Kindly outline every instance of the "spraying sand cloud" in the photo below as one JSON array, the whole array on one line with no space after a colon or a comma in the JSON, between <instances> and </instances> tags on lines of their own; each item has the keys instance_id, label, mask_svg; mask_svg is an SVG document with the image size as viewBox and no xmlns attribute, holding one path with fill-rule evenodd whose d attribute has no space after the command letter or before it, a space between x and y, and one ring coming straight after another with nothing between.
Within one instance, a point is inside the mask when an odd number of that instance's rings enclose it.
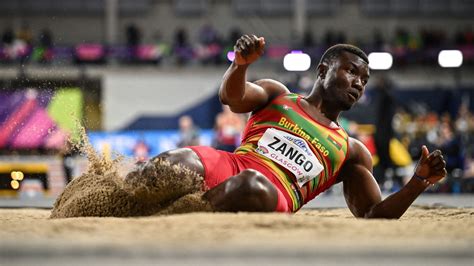
<instances>
[{"instance_id":1,"label":"spraying sand cloud","mask_svg":"<svg viewBox=\"0 0 474 266\"><path fill-rule=\"evenodd\" d=\"M61 218L91 216L106 216L123 217L192 212L197 211L211 211L210 204L201 198L204 192L203 177L181 165L170 165L170 163L159 158L154 158L145 163L139 164L124 177L119 174L123 158L119 157L113 161L96 153L87 138L85 130L82 130L81 143L75 147L85 155L89 162L89 167L86 173L74 179L57 199L52 210L51 218Z\"/></svg>"}]
</instances>

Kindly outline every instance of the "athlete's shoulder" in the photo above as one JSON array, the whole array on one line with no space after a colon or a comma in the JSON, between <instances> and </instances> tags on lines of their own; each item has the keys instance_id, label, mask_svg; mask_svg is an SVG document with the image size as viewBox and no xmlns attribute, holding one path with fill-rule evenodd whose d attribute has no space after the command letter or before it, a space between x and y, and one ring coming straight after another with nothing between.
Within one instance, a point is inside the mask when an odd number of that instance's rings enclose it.
<instances>
[{"instance_id":1,"label":"athlete's shoulder","mask_svg":"<svg viewBox=\"0 0 474 266\"><path fill-rule=\"evenodd\" d=\"M276 96L290 93L289 89L282 83L276 80L272 79L261 79L254 82L256 84L263 88L270 98L276 97Z\"/></svg>"},{"instance_id":2,"label":"athlete's shoulder","mask_svg":"<svg viewBox=\"0 0 474 266\"><path fill-rule=\"evenodd\" d=\"M371 168L372 166L372 157L369 150L367 148L361 141L355 138L351 137L349 137L349 152L347 162L350 163L362 164L366 166Z\"/></svg>"}]
</instances>

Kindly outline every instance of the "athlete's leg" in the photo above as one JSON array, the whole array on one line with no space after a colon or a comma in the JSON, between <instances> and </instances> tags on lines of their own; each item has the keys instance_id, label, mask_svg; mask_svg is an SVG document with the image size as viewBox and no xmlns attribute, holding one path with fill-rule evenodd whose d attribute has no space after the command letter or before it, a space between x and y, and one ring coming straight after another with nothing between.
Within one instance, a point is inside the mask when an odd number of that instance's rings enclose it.
<instances>
[{"instance_id":1,"label":"athlete's leg","mask_svg":"<svg viewBox=\"0 0 474 266\"><path fill-rule=\"evenodd\" d=\"M188 148L179 148L181 149L172 150L162 153L154 158L159 158L168 161L171 165L175 165L180 164L197 173L201 176L204 176L205 173L203 164L198 156L192 149Z\"/></svg>"},{"instance_id":2,"label":"athlete's leg","mask_svg":"<svg viewBox=\"0 0 474 266\"><path fill-rule=\"evenodd\" d=\"M227 179L227 180L206 192L203 197L209 201L215 210L220 211L226 211L271 212L276 210L278 198L278 192L274 185L264 176L259 171L247 169L238 174Z\"/></svg>"},{"instance_id":3,"label":"athlete's leg","mask_svg":"<svg viewBox=\"0 0 474 266\"><path fill-rule=\"evenodd\" d=\"M125 176L125 188L132 192L139 202L144 203L144 214L152 214L157 212L185 195L203 191L204 183L203 177L204 173L204 168L198 156L190 149L180 149L163 153L145 162L138 165L130 172Z\"/></svg>"},{"instance_id":4,"label":"athlete's leg","mask_svg":"<svg viewBox=\"0 0 474 266\"><path fill-rule=\"evenodd\" d=\"M138 164L132 171L128 173L125 179L129 181L130 180L135 178L147 176L151 178L155 178L156 166L157 162L165 161L172 165L181 165L196 173L201 176L204 176L204 168L202 163L199 158L194 151L188 148L182 148L180 149L172 150L164 152L145 162Z\"/></svg>"},{"instance_id":5,"label":"athlete's leg","mask_svg":"<svg viewBox=\"0 0 474 266\"><path fill-rule=\"evenodd\" d=\"M259 171L247 169L230 178L224 177L225 181L207 191L204 195L203 198L211 203L212 207L218 211L244 211L267 212L275 211L278 200L278 193L276 187L263 175ZM205 170L200 158L192 149L184 148L165 152L149 160L127 175L127 180L130 181L144 180L148 184L143 184L146 191L154 195L153 191L171 190L169 196L163 197L163 192L157 193L161 198L147 199L158 204L169 203L179 197L196 192L197 188L195 180L188 178L180 179L180 176L161 175L156 173L164 166L158 163L165 161L171 166L181 164L198 175L204 177ZM173 178L172 182L160 182L163 179ZM191 186L194 185L194 189L190 191Z\"/></svg>"}]
</instances>

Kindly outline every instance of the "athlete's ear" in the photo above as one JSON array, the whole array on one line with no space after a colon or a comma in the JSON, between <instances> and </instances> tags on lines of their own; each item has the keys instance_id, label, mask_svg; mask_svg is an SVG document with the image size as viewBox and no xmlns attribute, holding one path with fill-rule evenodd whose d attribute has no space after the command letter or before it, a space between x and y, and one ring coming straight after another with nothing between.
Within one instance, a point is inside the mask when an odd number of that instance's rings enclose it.
<instances>
[{"instance_id":1,"label":"athlete's ear","mask_svg":"<svg viewBox=\"0 0 474 266\"><path fill-rule=\"evenodd\" d=\"M328 65L324 63L320 63L322 64L319 64L317 68L317 72L318 78L323 79L325 78L328 68Z\"/></svg>"}]
</instances>

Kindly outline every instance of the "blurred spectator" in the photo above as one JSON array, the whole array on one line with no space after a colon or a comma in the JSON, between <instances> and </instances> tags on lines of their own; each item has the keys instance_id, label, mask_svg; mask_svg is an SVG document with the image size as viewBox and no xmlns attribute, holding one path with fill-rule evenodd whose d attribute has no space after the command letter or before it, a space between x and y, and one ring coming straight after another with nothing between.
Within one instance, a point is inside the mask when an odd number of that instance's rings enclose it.
<instances>
[{"instance_id":1,"label":"blurred spectator","mask_svg":"<svg viewBox=\"0 0 474 266\"><path fill-rule=\"evenodd\" d=\"M50 30L45 28L40 33L38 39L38 43L34 49L33 52L33 59L41 63L50 63L53 57L53 38L52 34Z\"/></svg>"},{"instance_id":2,"label":"blurred spectator","mask_svg":"<svg viewBox=\"0 0 474 266\"><path fill-rule=\"evenodd\" d=\"M137 57L138 46L140 45L141 41L141 33L139 29L134 23L130 24L126 27L126 44L130 54L130 58L134 61Z\"/></svg>"},{"instance_id":3,"label":"blurred spectator","mask_svg":"<svg viewBox=\"0 0 474 266\"><path fill-rule=\"evenodd\" d=\"M454 41L456 45L462 46L467 45L474 45L474 33L471 28L467 27L467 28L461 31L457 31L457 32L455 35Z\"/></svg>"},{"instance_id":4,"label":"blurred spectator","mask_svg":"<svg viewBox=\"0 0 474 266\"><path fill-rule=\"evenodd\" d=\"M328 29L325 33L323 38L325 47L329 47L335 44L336 44L336 38L335 34L332 30Z\"/></svg>"},{"instance_id":5,"label":"blurred spectator","mask_svg":"<svg viewBox=\"0 0 474 266\"><path fill-rule=\"evenodd\" d=\"M42 30L39 36L39 45L46 48L51 48L53 45L53 39L51 31L48 29L46 28Z\"/></svg>"},{"instance_id":6,"label":"blurred spectator","mask_svg":"<svg viewBox=\"0 0 474 266\"><path fill-rule=\"evenodd\" d=\"M219 64L221 61L222 43L217 30L210 24L205 23L201 28L198 33L199 43L196 48L196 55L198 59L204 64L212 63Z\"/></svg>"},{"instance_id":7,"label":"blurred spectator","mask_svg":"<svg viewBox=\"0 0 474 266\"><path fill-rule=\"evenodd\" d=\"M194 146L199 145L199 132L197 128L195 126L191 117L187 115L186 115L179 117L179 132L180 138L177 144L177 147L179 147Z\"/></svg>"},{"instance_id":8,"label":"blurred spectator","mask_svg":"<svg viewBox=\"0 0 474 266\"><path fill-rule=\"evenodd\" d=\"M30 47L25 40L31 43L31 38L28 26L22 26L22 29L26 31L23 32L21 31L15 36L13 29L9 27L5 29L2 35L2 45L0 53L0 58L2 61L11 62L17 61L19 59L22 63L30 53Z\"/></svg>"},{"instance_id":9,"label":"blurred spectator","mask_svg":"<svg viewBox=\"0 0 474 266\"><path fill-rule=\"evenodd\" d=\"M66 185L67 184L72 181L73 177L74 162L73 157L77 155L79 152L75 147L73 143L69 140L65 141L65 144L62 149L59 153L62 158L62 163L66 181Z\"/></svg>"},{"instance_id":10,"label":"blurred spectator","mask_svg":"<svg viewBox=\"0 0 474 266\"><path fill-rule=\"evenodd\" d=\"M422 41L419 35L415 34L409 36L407 47L408 47L409 51L413 52L418 50L421 49L422 49Z\"/></svg>"},{"instance_id":11,"label":"blurred spectator","mask_svg":"<svg viewBox=\"0 0 474 266\"><path fill-rule=\"evenodd\" d=\"M226 45L231 45L233 47L238 39L242 36L242 33L240 29L236 27L235 27L231 29L229 33Z\"/></svg>"},{"instance_id":12,"label":"blurred spectator","mask_svg":"<svg viewBox=\"0 0 474 266\"><path fill-rule=\"evenodd\" d=\"M469 156L474 155L474 114L469 111L468 104L464 102L460 106L457 117L455 123L456 130L461 136L462 145L465 149L466 155Z\"/></svg>"},{"instance_id":13,"label":"blurred spectator","mask_svg":"<svg viewBox=\"0 0 474 266\"><path fill-rule=\"evenodd\" d=\"M450 122L442 122L439 128L439 136L436 142L438 148L442 151L447 164L446 168L449 174L456 169L463 169L464 158L463 157L461 141L459 135L455 133L453 124Z\"/></svg>"},{"instance_id":14,"label":"blurred spectator","mask_svg":"<svg viewBox=\"0 0 474 266\"><path fill-rule=\"evenodd\" d=\"M440 47L446 43L446 34L443 30L439 29L434 29L431 28L427 29L422 29L420 32L421 41L424 49L436 48Z\"/></svg>"},{"instance_id":15,"label":"blurred spectator","mask_svg":"<svg viewBox=\"0 0 474 266\"><path fill-rule=\"evenodd\" d=\"M410 36L409 32L406 29L399 27L395 30L394 38L392 42L392 49L393 53L395 56L400 58L400 63L404 63L408 54L408 47Z\"/></svg>"},{"instance_id":16,"label":"blurred spectator","mask_svg":"<svg viewBox=\"0 0 474 266\"><path fill-rule=\"evenodd\" d=\"M385 41L381 32L379 29L375 29L373 32L372 36L372 45L374 50L382 51L385 45Z\"/></svg>"},{"instance_id":17,"label":"blurred spectator","mask_svg":"<svg viewBox=\"0 0 474 266\"><path fill-rule=\"evenodd\" d=\"M448 112L439 117L435 112L430 111L424 112L416 112L409 114L403 111L399 111L395 116L395 122L397 133L403 136L403 141L406 146L409 146L410 153L415 162L419 158L421 145L426 144L431 152L437 148L442 151L447 164L448 177L441 183L434 187L430 188L430 191L439 192L474 192L474 167L474 140L472 136L474 132L474 115L470 112L466 103L463 103L460 107L457 118L454 122Z\"/></svg>"},{"instance_id":18,"label":"blurred spectator","mask_svg":"<svg viewBox=\"0 0 474 266\"><path fill-rule=\"evenodd\" d=\"M223 111L216 116L215 128L215 132L216 132L213 146L217 149L227 151L232 153L240 142L240 137L245 125L245 121L241 114L233 113L227 105L222 106Z\"/></svg>"},{"instance_id":19,"label":"blurred spectator","mask_svg":"<svg viewBox=\"0 0 474 266\"><path fill-rule=\"evenodd\" d=\"M461 189L460 188L460 179L462 176L462 172L464 168L464 160L465 160L460 138L454 131L454 127L452 123L447 122L443 122L440 126L439 133L439 137L437 141L438 146L436 147L443 152L443 155L446 162L446 169L448 173L447 177L444 184L440 184L440 192L452 192L459 193Z\"/></svg>"},{"instance_id":20,"label":"blurred spectator","mask_svg":"<svg viewBox=\"0 0 474 266\"><path fill-rule=\"evenodd\" d=\"M464 29L451 33L439 28L422 28L416 32L411 29L399 27L389 37L378 29L373 29L372 38L358 36L347 39L347 31L335 31L329 28L322 35L321 41L316 41L311 31L306 31L297 46L292 48L304 49L314 61L318 61L325 48L338 43L345 43L349 41L353 44L360 46L366 51L383 50L391 52L397 65L423 63L436 63L438 49L443 48L451 49L453 48L460 49L464 54L463 64L472 64L474 59L474 34L470 25ZM184 28L178 28L174 34L172 48L158 38L153 38L153 44L142 44L142 31L134 24L129 24L125 29L127 52L111 46L110 53L106 54L102 61L107 61L108 57L117 57L117 59L130 58L124 62L142 60L155 63L168 54L174 56L177 65L183 65L195 61L207 64L211 63L218 64L226 61L228 52L232 50L236 40L241 36L241 31L237 28L233 28L225 40L220 35L216 28L209 23L205 23L198 31L196 44L188 39L188 34ZM44 41L37 43L38 47L32 47L32 34L28 24L24 23L15 37L11 28L5 28L2 37L2 49L0 49L0 61L20 61L25 62L31 52L38 61L49 61L41 59L41 51L50 37L52 38L50 31L44 31L40 35L40 40L44 37ZM63 58L69 55L65 44L58 48L58 58ZM290 38L286 40L279 40L278 46L295 45L294 40ZM268 51L272 51L272 42L267 44ZM158 36L152 32L150 36ZM44 53L46 58L48 53Z\"/></svg>"},{"instance_id":21,"label":"blurred spectator","mask_svg":"<svg viewBox=\"0 0 474 266\"><path fill-rule=\"evenodd\" d=\"M226 39L224 40L222 49L221 54L221 60L222 62L226 62L228 60L227 56L228 52L233 51L235 43L242 35L242 33L240 29L236 27L235 27L230 30Z\"/></svg>"},{"instance_id":22,"label":"blurred spectator","mask_svg":"<svg viewBox=\"0 0 474 266\"><path fill-rule=\"evenodd\" d=\"M336 43L346 43L347 41L346 35L345 32L341 31L340 30L337 34L336 41Z\"/></svg>"},{"instance_id":23,"label":"blurred spectator","mask_svg":"<svg viewBox=\"0 0 474 266\"><path fill-rule=\"evenodd\" d=\"M141 40L141 33L138 27L134 24L129 24L126 29L126 42L127 46L132 47L134 47L140 44Z\"/></svg>"},{"instance_id":24,"label":"blurred spectator","mask_svg":"<svg viewBox=\"0 0 474 266\"><path fill-rule=\"evenodd\" d=\"M311 30L306 30L303 35L303 41L302 39L303 48L311 48L315 46L316 44L312 33Z\"/></svg>"},{"instance_id":25,"label":"blurred spectator","mask_svg":"<svg viewBox=\"0 0 474 266\"><path fill-rule=\"evenodd\" d=\"M179 65L183 65L187 63L188 61L192 59L193 55L193 53L191 45L189 44L187 31L183 28L178 28L175 33L174 37L173 48L174 55L176 56L176 63Z\"/></svg>"},{"instance_id":26,"label":"blurred spectator","mask_svg":"<svg viewBox=\"0 0 474 266\"><path fill-rule=\"evenodd\" d=\"M153 34L152 36L156 51L156 54L158 58L157 63L163 58L163 57L168 56L171 54L171 48L169 44L163 40L161 32L158 30L156 30Z\"/></svg>"},{"instance_id":27,"label":"blurred spectator","mask_svg":"<svg viewBox=\"0 0 474 266\"><path fill-rule=\"evenodd\" d=\"M145 141L144 139L139 139L136 143L133 148L133 153L136 161L139 162L143 162L147 160L149 156L150 151L150 147L149 146Z\"/></svg>"},{"instance_id":28,"label":"blurred spectator","mask_svg":"<svg viewBox=\"0 0 474 266\"><path fill-rule=\"evenodd\" d=\"M11 27L7 27L2 34L2 40L0 52L0 59L5 62L8 62L14 60L16 56L14 53L13 48L13 44L15 37L13 29Z\"/></svg>"},{"instance_id":29,"label":"blurred spectator","mask_svg":"<svg viewBox=\"0 0 474 266\"><path fill-rule=\"evenodd\" d=\"M28 24L27 23L23 23L17 33L17 39L18 39L24 42L28 45L32 45L33 41L33 35L31 30Z\"/></svg>"},{"instance_id":30,"label":"blurred spectator","mask_svg":"<svg viewBox=\"0 0 474 266\"><path fill-rule=\"evenodd\" d=\"M198 37L200 44L206 45L210 45L219 42L219 35L217 31L211 24L207 23L200 28L200 29L198 33Z\"/></svg>"},{"instance_id":31,"label":"blurred spectator","mask_svg":"<svg viewBox=\"0 0 474 266\"><path fill-rule=\"evenodd\" d=\"M394 136L394 132L392 124L396 108L396 103L391 91L393 87L391 81L387 78L383 76L376 80L376 120L375 124L376 130L374 137L377 154L379 158L379 162L374 170L375 176L380 186L383 186L386 178L387 170L389 169L393 169L393 164L390 155L390 141Z\"/></svg>"},{"instance_id":32,"label":"blurred spectator","mask_svg":"<svg viewBox=\"0 0 474 266\"><path fill-rule=\"evenodd\" d=\"M13 29L10 27L9 27L5 29L2 35L2 45L12 45L15 37Z\"/></svg>"},{"instance_id":33,"label":"blurred spectator","mask_svg":"<svg viewBox=\"0 0 474 266\"><path fill-rule=\"evenodd\" d=\"M309 94L313 88L314 84L314 79L313 75L309 74L305 74L300 76L297 87L298 87L297 93L300 94L305 95L309 95Z\"/></svg>"}]
</instances>

